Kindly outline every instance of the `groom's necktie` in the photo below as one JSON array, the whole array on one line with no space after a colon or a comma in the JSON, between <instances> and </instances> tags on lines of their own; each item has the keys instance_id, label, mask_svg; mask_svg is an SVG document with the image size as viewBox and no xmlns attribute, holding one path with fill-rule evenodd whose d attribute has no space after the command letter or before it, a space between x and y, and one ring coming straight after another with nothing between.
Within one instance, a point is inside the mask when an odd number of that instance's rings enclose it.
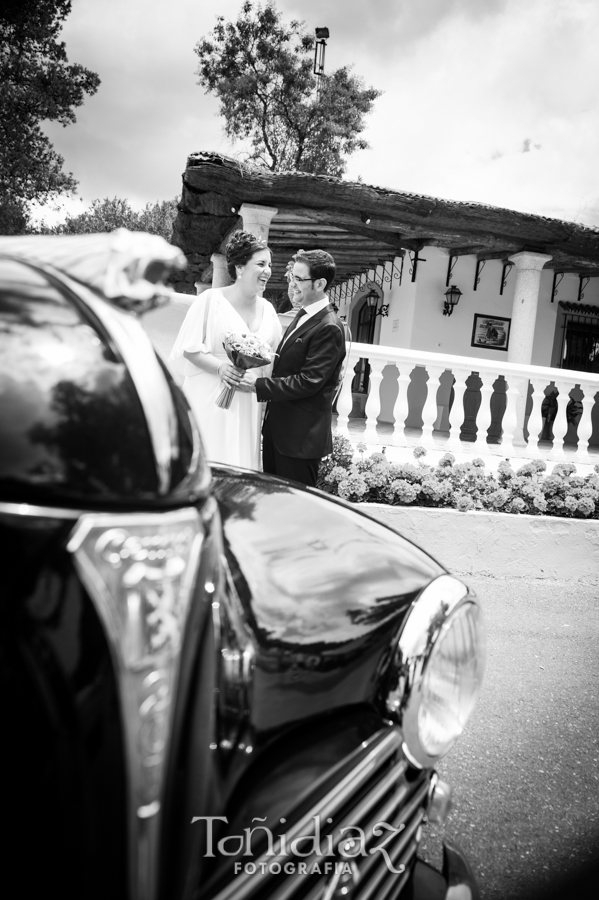
<instances>
[{"instance_id":1,"label":"groom's necktie","mask_svg":"<svg viewBox=\"0 0 599 900\"><path fill-rule=\"evenodd\" d=\"M283 338L283 344L292 333L293 333L301 319L306 314L306 310L302 307L297 313L287 329Z\"/></svg>"}]
</instances>

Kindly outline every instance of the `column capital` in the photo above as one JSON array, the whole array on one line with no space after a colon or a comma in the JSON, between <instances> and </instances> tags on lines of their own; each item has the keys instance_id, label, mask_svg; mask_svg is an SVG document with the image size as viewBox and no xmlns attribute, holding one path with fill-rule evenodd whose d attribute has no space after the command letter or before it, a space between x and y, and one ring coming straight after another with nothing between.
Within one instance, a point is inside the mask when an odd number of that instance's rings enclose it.
<instances>
[{"instance_id":1,"label":"column capital","mask_svg":"<svg viewBox=\"0 0 599 900\"><path fill-rule=\"evenodd\" d=\"M278 212L277 208L251 204L243 203L239 210L239 214L242 218L244 230L262 239L267 240L271 221Z\"/></svg>"},{"instance_id":2,"label":"column capital","mask_svg":"<svg viewBox=\"0 0 599 900\"><path fill-rule=\"evenodd\" d=\"M517 270L526 270L541 271L546 263L552 259L551 255L544 254L532 251L528 251L524 250L509 256L508 259L513 262Z\"/></svg>"}]
</instances>

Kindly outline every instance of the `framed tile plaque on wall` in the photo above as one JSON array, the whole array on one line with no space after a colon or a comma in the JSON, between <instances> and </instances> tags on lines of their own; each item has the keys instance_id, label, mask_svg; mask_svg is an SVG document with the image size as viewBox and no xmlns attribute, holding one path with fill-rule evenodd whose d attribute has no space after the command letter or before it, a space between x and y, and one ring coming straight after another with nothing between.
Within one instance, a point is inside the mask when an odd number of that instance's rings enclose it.
<instances>
[{"instance_id":1,"label":"framed tile plaque on wall","mask_svg":"<svg viewBox=\"0 0 599 900\"><path fill-rule=\"evenodd\" d=\"M511 319L502 317L491 316L480 314L475 314L474 319L472 335L471 346L504 351L508 350Z\"/></svg>"}]
</instances>

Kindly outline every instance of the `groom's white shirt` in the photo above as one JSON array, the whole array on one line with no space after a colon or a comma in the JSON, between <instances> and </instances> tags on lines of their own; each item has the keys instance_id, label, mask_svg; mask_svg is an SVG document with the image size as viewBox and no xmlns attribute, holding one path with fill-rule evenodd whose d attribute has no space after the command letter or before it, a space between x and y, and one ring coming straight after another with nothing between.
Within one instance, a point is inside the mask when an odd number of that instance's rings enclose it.
<instances>
[{"instance_id":1,"label":"groom's white shirt","mask_svg":"<svg viewBox=\"0 0 599 900\"><path fill-rule=\"evenodd\" d=\"M299 326L304 324L309 318L315 315L315 314L329 306L329 299L327 295L321 300L315 301L315 302L304 307L304 315L298 321L292 331L288 332L285 337L284 344L290 336ZM294 310L297 312L300 310Z\"/></svg>"}]
</instances>

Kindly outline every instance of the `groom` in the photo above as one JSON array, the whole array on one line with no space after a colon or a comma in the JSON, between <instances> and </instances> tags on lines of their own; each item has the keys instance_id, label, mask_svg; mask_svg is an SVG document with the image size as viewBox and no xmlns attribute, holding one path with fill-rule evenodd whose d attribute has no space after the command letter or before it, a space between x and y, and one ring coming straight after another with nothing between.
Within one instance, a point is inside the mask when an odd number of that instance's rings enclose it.
<instances>
[{"instance_id":1,"label":"groom","mask_svg":"<svg viewBox=\"0 0 599 900\"><path fill-rule=\"evenodd\" d=\"M258 400L268 402L263 428L263 471L311 486L315 486L321 458L332 451L332 407L345 353L345 336L343 324L331 307L326 293L335 276L335 264L332 256L324 250L300 251L294 257L291 279L294 306L300 309L284 335L278 349L271 377L256 377L249 371L245 373L240 389L255 390Z\"/></svg>"}]
</instances>

